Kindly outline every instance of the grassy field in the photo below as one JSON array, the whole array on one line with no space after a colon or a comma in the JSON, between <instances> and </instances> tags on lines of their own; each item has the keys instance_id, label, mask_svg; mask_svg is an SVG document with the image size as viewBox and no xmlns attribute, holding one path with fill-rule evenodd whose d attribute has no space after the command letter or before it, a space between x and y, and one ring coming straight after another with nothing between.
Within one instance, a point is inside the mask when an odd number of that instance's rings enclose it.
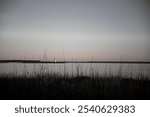
<instances>
[{"instance_id":1,"label":"grassy field","mask_svg":"<svg viewBox=\"0 0 150 117\"><path fill-rule=\"evenodd\" d=\"M115 76L112 72L108 73L107 72L103 75L101 75L97 72L93 71L96 69L93 69L90 65L89 75L84 74L82 70L79 66L76 66L76 75L69 75L66 70L66 66L64 63L64 75L58 72L57 73L53 72L50 72L49 68L47 64L43 64L37 67L38 68L34 67L33 73L29 74L26 68L26 64L24 64L25 69L22 75L18 75L17 73L13 73L7 74L9 73L1 74L0 77L0 95L1 93L0 99L50 99L61 100L70 99L68 100L77 99L82 99L86 100L91 99L99 99L97 100L104 99L150 99L149 92L150 94L150 79L149 77L145 77L141 68L137 76L137 78L133 78L133 76L128 74L124 75L123 74L122 66L121 64L116 75ZM31 62L32 63L34 61L25 61L27 62Z\"/></svg>"},{"instance_id":2,"label":"grassy field","mask_svg":"<svg viewBox=\"0 0 150 117\"><path fill-rule=\"evenodd\" d=\"M47 74L41 74L43 75L29 76L30 77L25 76L21 76L3 75L0 76L0 95L1 93L0 99L57 99L62 99L60 100L69 99L99 99L150 99L150 80L146 79L141 79L123 78L120 76L112 76L106 77L102 76L96 77L92 77L76 76L78 77L63 76L56 74L57 75Z\"/></svg>"}]
</instances>

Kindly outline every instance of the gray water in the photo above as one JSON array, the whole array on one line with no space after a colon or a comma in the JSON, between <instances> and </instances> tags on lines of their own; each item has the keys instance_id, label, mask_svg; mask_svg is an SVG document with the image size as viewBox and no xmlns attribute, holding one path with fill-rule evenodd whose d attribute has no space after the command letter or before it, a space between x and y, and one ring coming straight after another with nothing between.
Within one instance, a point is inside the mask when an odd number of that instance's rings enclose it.
<instances>
[{"instance_id":1,"label":"gray water","mask_svg":"<svg viewBox=\"0 0 150 117\"><path fill-rule=\"evenodd\" d=\"M98 63L75 63L57 64L36 64L32 64L14 63L0 63L0 74L9 74L22 75L29 74L27 75L32 75L40 73L47 73L54 74L67 75L65 74L72 76L82 75L85 76L95 76L93 75L105 76L120 75L126 77L131 77L135 78L141 75L144 77L150 77L150 64L122 64Z\"/></svg>"}]
</instances>

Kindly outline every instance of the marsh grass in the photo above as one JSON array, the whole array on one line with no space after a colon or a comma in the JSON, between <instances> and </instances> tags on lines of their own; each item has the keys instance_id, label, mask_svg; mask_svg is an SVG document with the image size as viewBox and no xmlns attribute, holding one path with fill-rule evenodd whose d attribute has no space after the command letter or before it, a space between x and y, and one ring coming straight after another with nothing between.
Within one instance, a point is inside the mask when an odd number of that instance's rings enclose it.
<instances>
[{"instance_id":1,"label":"marsh grass","mask_svg":"<svg viewBox=\"0 0 150 117\"><path fill-rule=\"evenodd\" d=\"M40 66L36 66L35 64L33 72L31 75L27 70L27 66L25 64L24 69L24 74L22 75L18 75L17 73L3 74L0 75L0 90L1 94L0 99L150 99L149 92L150 94L150 82L149 78L144 76L143 73L142 68L141 68L137 78L133 78L131 74L128 75L128 74L124 76L122 72L122 67L121 65L118 71L118 74L114 75L109 67L109 72L106 72L106 68L104 74L99 74L98 70L93 69L92 64L90 66L90 70L88 74L87 73L82 71L82 67L80 64L76 66L76 75L71 75L66 71L66 67L64 64L64 74L63 74L50 70L48 65L45 65L41 64ZM73 70L72 73L74 72Z\"/></svg>"}]
</instances>

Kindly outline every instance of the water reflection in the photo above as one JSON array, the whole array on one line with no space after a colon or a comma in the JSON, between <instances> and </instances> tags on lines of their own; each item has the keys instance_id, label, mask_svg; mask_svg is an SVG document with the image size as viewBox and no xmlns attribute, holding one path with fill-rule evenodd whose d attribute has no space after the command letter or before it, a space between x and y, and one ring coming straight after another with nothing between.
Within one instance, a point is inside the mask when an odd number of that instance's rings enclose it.
<instances>
[{"instance_id":1,"label":"water reflection","mask_svg":"<svg viewBox=\"0 0 150 117\"><path fill-rule=\"evenodd\" d=\"M47 73L54 74L67 75L65 74L72 76L82 75L86 76L99 75L108 76L117 75L121 75L125 77L137 77L140 75L144 75L142 76L149 77L150 75L150 64L119 64L101 63L75 63L57 64L36 64L32 64L14 63L1 63L0 66L0 74L6 74L10 73L18 75L22 75L26 74L31 75L39 73Z\"/></svg>"}]
</instances>

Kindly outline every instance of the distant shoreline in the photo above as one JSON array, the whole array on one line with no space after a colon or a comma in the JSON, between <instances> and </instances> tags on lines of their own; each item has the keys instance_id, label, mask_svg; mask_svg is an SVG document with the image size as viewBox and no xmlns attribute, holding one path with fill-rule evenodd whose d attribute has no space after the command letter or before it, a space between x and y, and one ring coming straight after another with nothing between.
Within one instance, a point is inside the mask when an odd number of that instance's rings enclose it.
<instances>
[{"instance_id":1,"label":"distant shoreline","mask_svg":"<svg viewBox=\"0 0 150 117\"><path fill-rule=\"evenodd\" d=\"M0 63L50 63L48 64L53 63L59 64L72 63L115 63L118 64L116 63L121 64L119 63L124 64L150 64L150 61L56 61L58 62L50 61L36 60L0 60Z\"/></svg>"}]
</instances>

